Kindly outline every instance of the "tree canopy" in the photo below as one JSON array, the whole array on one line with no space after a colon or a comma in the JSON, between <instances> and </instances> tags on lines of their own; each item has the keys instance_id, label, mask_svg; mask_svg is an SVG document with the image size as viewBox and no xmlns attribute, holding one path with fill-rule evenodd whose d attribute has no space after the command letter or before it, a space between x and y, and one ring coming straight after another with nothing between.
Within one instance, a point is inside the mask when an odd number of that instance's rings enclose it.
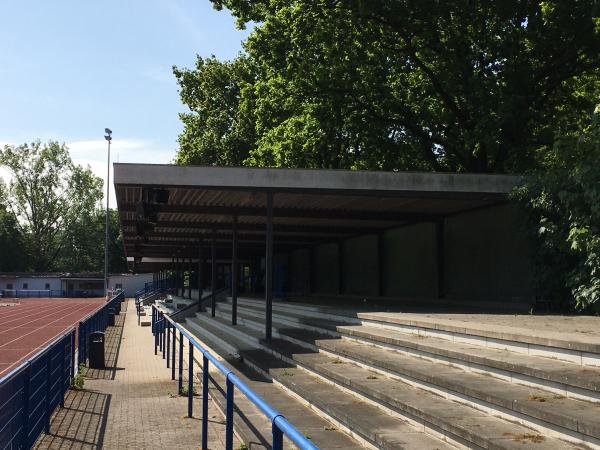
<instances>
[{"instance_id":1,"label":"tree canopy","mask_svg":"<svg viewBox=\"0 0 600 450\"><path fill-rule=\"evenodd\" d=\"M533 167L536 148L552 144L555 134L580 129L593 111L600 85L600 26L597 1L522 1L354 0L212 0L216 8L226 7L237 17L240 27L250 22L257 24L244 44L245 52L233 61L199 58L195 69L175 69L182 100L191 110L182 116L184 126L177 158L178 163L300 167L445 170L480 172L514 172Z\"/></svg>"},{"instance_id":2,"label":"tree canopy","mask_svg":"<svg viewBox=\"0 0 600 450\"><path fill-rule=\"evenodd\" d=\"M53 141L43 144L39 141L18 146L6 145L0 152L0 166L7 168L11 176L8 186L0 185L0 240L6 240L6 246L2 245L5 262L0 261L5 270L64 271L76 272L101 270L103 266L104 225L105 213L101 208L102 190L103 181L94 175L89 167L85 168L73 163L66 146ZM121 271L126 268L122 248L118 248L112 268ZM113 217L111 231L112 242L118 240L119 228Z\"/></svg>"}]
</instances>

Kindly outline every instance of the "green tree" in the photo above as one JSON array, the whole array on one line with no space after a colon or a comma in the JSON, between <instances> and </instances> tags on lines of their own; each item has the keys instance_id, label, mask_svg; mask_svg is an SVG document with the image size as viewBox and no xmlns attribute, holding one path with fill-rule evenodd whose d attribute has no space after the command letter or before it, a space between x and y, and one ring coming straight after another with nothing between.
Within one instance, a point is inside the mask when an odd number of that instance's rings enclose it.
<instances>
[{"instance_id":1,"label":"green tree","mask_svg":"<svg viewBox=\"0 0 600 450\"><path fill-rule=\"evenodd\" d=\"M532 227L536 231L539 295L557 302L571 302L576 309L600 311L600 169L600 109L591 122L581 133L571 133L558 137L552 147L540 149L538 153L539 165L530 175L528 184L518 191L517 196L529 208Z\"/></svg>"},{"instance_id":2,"label":"green tree","mask_svg":"<svg viewBox=\"0 0 600 450\"><path fill-rule=\"evenodd\" d=\"M228 7L243 25L251 21L257 24L245 44L245 54L231 63L201 62L195 71L177 72L183 101L192 111L183 117L185 128L181 138L177 162L234 165L242 163L249 165L391 169L451 170L478 172L522 171L535 165L536 148L551 145L556 132L568 133L580 128L593 109L600 79L600 29L598 0L566 1L412 0L212 0L216 8ZM242 135L243 149L232 152L229 138ZM242 77L231 67L251 67L247 77Z\"/></svg>"},{"instance_id":3,"label":"green tree","mask_svg":"<svg viewBox=\"0 0 600 450\"><path fill-rule=\"evenodd\" d=\"M20 271L24 271L28 269L27 253L24 249L24 239L18 226L16 218L7 205L8 201L5 184L1 178L0 181L0 271L5 272Z\"/></svg>"},{"instance_id":4,"label":"green tree","mask_svg":"<svg viewBox=\"0 0 600 450\"><path fill-rule=\"evenodd\" d=\"M252 106L252 86L254 78L253 70L247 58L241 57L231 62L220 62L213 57L207 59L197 58L195 70L173 68L180 87L180 94L183 102L190 108L191 112L179 114L184 126L184 132L179 138L180 150L175 161L180 164L223 165L241 165L248 156L255 143L254 123L251 118Z\"/></svg>"},{"instance_id":5,"label":"green tree","mask_svg":"<svg viewBox=\"0 0 600 450\"><path fill-rule=\"evenodd\" d=\"M8 203L26 243L32 259L32 268L36 271L47 271L55 268L62 251L69 245L75 245L77 229L93 215L102 197L102 180L92 174L92 170L73 164L66 146L53 141L44 144L37 142L15 146L7 145L0 152L0 164L8 169L12 177L8 189Z\"/></svg>"},{"instance_id":6,"label":"green tree","mask_svg":"<svg viewBox=\"0 0 600 450\"><path fill-rule=\"evenodd\" d=\"M71 272L104 272L105 209L97 208L90 214L79 217L71 226L67 233L68 238L55 263L55 270ZM113 209L109 209L109 273L122 273L127 272L127 265L124 253L120 228L118 212Z\"/></svg>"}]
</instances>

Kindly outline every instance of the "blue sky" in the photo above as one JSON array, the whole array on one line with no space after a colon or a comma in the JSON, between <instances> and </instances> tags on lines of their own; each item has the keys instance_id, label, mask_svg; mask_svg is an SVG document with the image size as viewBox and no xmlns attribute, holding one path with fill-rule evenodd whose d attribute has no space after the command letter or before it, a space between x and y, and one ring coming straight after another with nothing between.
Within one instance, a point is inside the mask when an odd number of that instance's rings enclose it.
<instances>
[{"instance_id":1,"label":"blue sky","mask_svg":"<svg viewBox=\"0 0 600 450\"><path fill-rule=\"evenodd\" d=\"M97 175L104 177L106 169L106 146L103 136L104 127L113 129L113 161L167 163L173 159L177 146L176 139L182 127L177 114L185 109L180 102L175 81L171 70L172 66L193 67L197 54L204 57L214 54L221 59L231 59L241 51L241 43L249 32L237 30L229 11L215 11L208 0L105 0L101 1L63 0L0 0L0 145L7 143L16 144L36 139L47 140L52 139L67 143L76 162L90 165Z\"/></svg>"}]
</instances>

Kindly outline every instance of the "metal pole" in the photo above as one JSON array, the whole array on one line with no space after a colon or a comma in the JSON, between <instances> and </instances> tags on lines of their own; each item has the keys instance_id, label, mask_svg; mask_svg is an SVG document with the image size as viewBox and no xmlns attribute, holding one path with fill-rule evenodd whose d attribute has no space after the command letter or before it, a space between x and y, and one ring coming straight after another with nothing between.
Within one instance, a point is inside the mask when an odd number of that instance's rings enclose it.
<instances>
[{"instance_id":1,"label":"metal pole","mask_svg":"<svg viewBox=\"0 0 600 450\"><path fill-rule=\"evenodd\" d=\"M207 357L203 354L202 379L202 387L203 391L202 396L202 450L207 449L208 435L208 394L209 372L209 362Z\"/></svg>"},{"instance_id":2,"label":"metal pole","mask_svg":"<svg viewBox=\"0 0 600 450\"><path fill-rule=\"evenodd\" d=\"M190 255L189 259L189 263L188 280L188 299L191 299L192 297L192 258Z\"/></svg>"},{"instance_id":3,"label":"metal pole","mask_svg":"<svg viewBox=\"0 0 600 450\"><path fill-rule=\"evenodd\" d=\"M108 296L108 258L109 254L108 250L109 230L109 203L110 185L109 181L110 173L110 157L111 139L112 141L111 132L106 128L107 134L105 138L108 142L107 169L106 192L106 206L105 229L105 262L104 266L105 290L105 296Z\"/></svg>"},{"instance_id":4,"label":"metal pole","mask_svg":"<svg viewBox=\"0 0 600 450\"><path fill-rule=\"evenodd\" d=\"M215 318L216 302L215 296L216 284L216 232L213 228L211 246L211 291L211 316Z\"/></svg>"},{"instance_id":5,"label":"metal pole","mask_svg":"<svg viewBox=\"0 0 600 450\"><path fill-rule=\"evenodd\" d=\"M237 300L238 292L237 294L238 284L238 240L237 229L238 217L234 215L233 220L233 227L232 250L231 286L232 308L232 325L237 325Z\"/></svg>"},{"instance_id":6,"label":"metal pole","mask_svg":"<svg viewBox=\"0 0 600 450\"><path fill-rule=\"evenodd\" d=\"M188 417L192 418L193 412L193 367L194 363L193 354L193 350L194 348L192 342L188 340L189 349L188 350Z\"/></svg>"},{"instance_id":7,"label":"metal pole","mask_svg":"<svg viewBox=\"0 0 600 450\"><path fill-rule=\"evenodd\" d=\"M172 374L172 380L175 380L175 364L176 344L176 329L174 325L172 328L173 331L172 340L171 358L172 358L171 362Z\"/></svg>"},{"instance_id":8,"label":"metal pole","mask_svg":"<svg viewBox=\"0 0 600 450\"><path fill-rule=\"evenodd\" d=\"M179 333L179 354L178 381L178 390L179 394L181 394L183 386L183 353L184 349L183 344L183 334L181 330Z\"/></svg>"},{"instance_id":9,"label":"metal pole","mask_svg":"<svg viewBox=\"0 0 600 450\"><path fill-rule=\"evenodd\" d=\"M197 299L201 300L202 299L203 287L203 252L203 242L201 238L199 246L198 258L198 275L197 279L198 283L199 298ZM202 305L199 306L202 307Z\"/></svg>"},{"instance_id":10,"label":"metal pole","mask_svg":"<svg viewBox=\"0 0 600 450\"><path fill-rule=\"evenodd\" d=\"M266 312L266 332L265 336L267 341L270 341L272 336L272 312L273 290L273 193L267 192L267 199L266 234L266 247L265 270L265 290Z\"/></svg>"},{"instance_id":11,"label":"metal pole","mask_svg":"<svg viewBox=\"0 0 600 450\"><path fill-rule=\"evenodd\" d=\"M233 450L233 419L234 397L234 386L227 376L226 383L226 414L225 447L226 450Z\"/></svg>"}]
</instances>

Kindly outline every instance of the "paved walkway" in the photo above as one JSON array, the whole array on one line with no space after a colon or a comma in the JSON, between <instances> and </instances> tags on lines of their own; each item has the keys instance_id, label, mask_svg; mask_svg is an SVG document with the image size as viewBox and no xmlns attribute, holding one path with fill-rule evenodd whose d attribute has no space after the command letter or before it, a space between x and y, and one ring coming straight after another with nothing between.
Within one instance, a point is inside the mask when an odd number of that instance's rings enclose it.
<instances>
[{"instance_id":1,"label":"paved walkway","mask_svg":"<svg viewBox=\"0 0 600 450\"><path fill-rule=\"evenodd\" d=\"M199 449L201 422L197 414L201 411L201 396L194 397L194 418L187 418L187 399L176 395L178 382L171 380L171 373L160 356L154 356L153 339L149 327L138 327L133 300L128 300L127 307L116 319L116 326L108 329L106 341L106 364L111 368L103 370L87 370L84 391L69 391L64 408L57 410L51 423L51 433L40 437L34 449ZM213 402L209 400L209 449L220 449L224 447L224 424L220 413ZM187 374L187 360L183 366Z\"/></svg>"}]
</instances>

